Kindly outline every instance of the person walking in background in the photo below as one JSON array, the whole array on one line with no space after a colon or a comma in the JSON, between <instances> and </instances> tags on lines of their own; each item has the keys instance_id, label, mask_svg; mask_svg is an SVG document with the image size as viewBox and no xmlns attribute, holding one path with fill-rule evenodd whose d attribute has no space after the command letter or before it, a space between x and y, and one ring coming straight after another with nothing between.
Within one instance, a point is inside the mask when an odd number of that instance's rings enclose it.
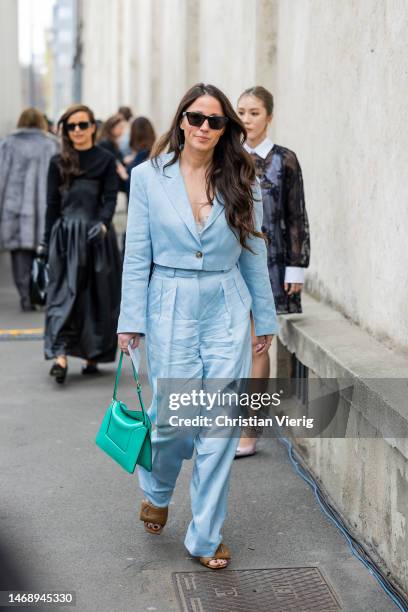
<instances>
[{"instance_id":1,"label":"person walking in background","mask_svg":"<svg viewBox=\"0 0 408 612\"><path fill-rule=\"evenodd\" d=\"M119 147L120 141L126 129L126 125L122 115L118 114L110 117L105 121L102 127L100 139L98 143L100 147L102 147L111 153L115 157L117 173L119 177L119 190L126 192L127 188L126 187L128 179L129 178L126 169L123 156Z\"/></svg>"},{"instance_id":2,"label":"person walking in background","mask_svg":"<svg viewBox=\"0 0 408 612\"><path fill-rule=\"evenodd\" d=\"M132 109L128 106L120 106L117 113L123 117L125 123L125 127L124 132L119 142L119 148L126 164L128 160L127 157L132 154L130 143L130 128L133 115Z\"/></svg>"},{"instance_id":3,"label":"person walking in background","mask_svg":"<svg viewBox=\"0 0 408 612\"><path fill-rule=\"evenodd\" d=\"M95 142L98 143L99 143L102 137L102 131L104 123L101 119L95 118L96 131L95 134Z\"/></svg>"},{"instance_id":4,"label":"person walking in background","mask_svg":"<svg viewBox=\"0 0 408 612\"><path fill-rule=\"evenodd\" d=\"M27 108L21 114L15 131L0 142L0 248L10 251L13 277L20 299L20 303L22 311L30 311L34 309L30 300L30 283L32 262L37 248L41 241L46 207L46 189L48 168L51 157L59 151L59 142L55 137L47 133L48 126L43 114L35 108Z\"/></svg>"},{"instance_id":5,"label":"person walking in background","mask_svg":"<svg viewBox=\"0 0 408 612\"><path fill-rule=\"evenodd\" d=\"M45 120L47 125L47 129L48 133L55 135L57 135L57 129L55 124L53 120L52 120L45 114L43 114L43 116Z\"/></svg>"},{"instance_id":6,"label":"person walking in background","mask_svg":"<svg viewBox=\"0 0 408 612\"><path fill-rule=\"evenodd\" d=\"M273 95L261 85L244 90L238 101L237 112L247 131L247 136L244 147L252 156L255 164L256 172L261 184L263 204L263 217L262 230L268 239L268 262L269 276L278 314L302 313L301 292L304 281L304 269L308 267L310 256L310 239L308 219L306 210L301 169L295 153L287 148L273 143L268 136L267 132L272 120L273 112ZM269 379L270 365L268 353L261 352L253 338L253 362L251 378ZM256 437L246 428L237 451L237 456L252 456L256 450Z\"/></svg>"},{"instance_id":7,"label":"person walking in background","mask_svg":"<svg viewBox=\"0 0 408 612\"><path fill-rule=\"evenodd\" d=\"M63 383L66 377L68 355L85 359L84 375L97 373L97 362L111 362L115 360L117 344L115 331L120 303L120 261L115 231L111 223L116 205L118 179L115 159L109 152L94 144L96 126L93 113L86 105L76 105L69 108L61 117L58 124L62 130L62 153L51 159L48 176L47 207L43 249L48 256L49 274L45 328L45 359L56 359L50 373L58 383Z\"/></svg>"},{"instance_id":8,"label":"person walking in background","mask_svg":"<svg viewBox=\"0 0 408 612\"><path fill-rule=\"evenodd\" d=\"M229 476L238 440L232 434L209 438L205 433L192 431L179 436L176 429L157 422L157 380L162 379L199 379L204 386L210 378L234 380L249 377L251 366L250 313L252 308L257 343L266 353L277 330L276 312L267 270L265 241L261 232L262 202L253 164L242 146L245 130L225 94L213 85L196 84L186 93L180 103L170 129L155 147L151 159L134 169L132 175L122 287L121 311L118 325L119 347L127 354L129 344L134 348L138 346L141 335L145 334L149 377L154 392L150 414L157 426L152 435L152 472L139 468L139 481L144 494L140 517L149 533L159 534L166 522L169 504L183 460L195 455L191 491L192 518L185 539L185 547L205 566L215 570L226 567L231 554L222 541L221 530L226 514ZM150 284L149 278L152 261L154 266Z\"/></svg>"},{"instance_id":9,"label":"person walking in background","mask_svg":"<svg viewBox=\"0 0 408 612\"><path fill-rule=\"evenodd\" d=\"M156 138L155 132L152 123L145 117L140 116L134 119L131 126L130 135L130 145L133 156L129 160L127 164L127 170L129 177L133 168L147 160L149 156ZM130 177L128 182L128 194L130 188Z\"/></svg>"}]
</instances>

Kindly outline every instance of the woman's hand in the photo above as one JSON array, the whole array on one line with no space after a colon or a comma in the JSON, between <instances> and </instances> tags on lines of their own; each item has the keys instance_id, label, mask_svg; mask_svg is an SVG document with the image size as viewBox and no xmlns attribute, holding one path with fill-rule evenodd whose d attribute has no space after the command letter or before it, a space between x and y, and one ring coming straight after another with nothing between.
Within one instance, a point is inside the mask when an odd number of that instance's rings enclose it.
<instances>
[{"instance_id":1,"label":"woman's hand","mask_svg":"<svg viewBox=\"0 0 408 612\"><path fill-rule=\"evenodd\" d=\"M125 156L123 160L125 165L126 165L130 164L135 158L137 156L133 153L126 156Z\"/></svg>"},{"instance_id":2,"label":"woman's hand","mask_svg":"<svg viewBox=\"0 0 408 612\"><path fill-rule=\"evenodd\" d=\"M36 251L36 256L46 261L48 260L48 246L44 243L40 243L37 248Z\"/></svg>"},{"instance_id":3,"label":"woman's hand","mask_svg":"<svg viewBox=\"0 0 408 612\"><path fill-rule=\"evenodd\" d=\"M293 294L299 293L302 291L303 285L302 283L284 283L284 289L285 291L288 295L289 296Z\"/></svg>"},{"instance_id":4,"label":"woman's hand","mask_svg":"<svg viewBox=\"0 0 408 612\"><path fill-rule=\"evenodd\" d=\"M121 179L125 181L129 179L129 176L124 165L119 162L117 164L117 173Z\"/></svg>"},{"instance_id":5,"label":"woman's hand","mask_svg":"<svg viewBox=\"0 0 408 612\"><path fill-rule=\"evenodd\" d=\"M98 222L90 227L87 233L87 241L90 242L96 242L101 241L107 232L107 228L105 224L102 222Z\"/></svg>"},{"instance_id":6,"label":"woman's hand","mask_svg":"<svg viewBox=\"0 0 408 612\"><path fill-rule=\"evenodd\" d=\"M140 342L141 335L138 333L118 333L118 345L121 351L128 355L129 355L128 346L131 342L131 348L134 349L138 347Z\"/></svg>"},{"instance_id":7,"label":"woman's hand","mask_svg":"<svg viewBox=\"0 0 408 612\"><path fill-rule=\"evenodd\" d=\"M255 353L258 355L268 352L273 338L273 335L264 335L266 336L261 336L255 337L254 341L255 347Z\"/></svg>"}]
</instances>

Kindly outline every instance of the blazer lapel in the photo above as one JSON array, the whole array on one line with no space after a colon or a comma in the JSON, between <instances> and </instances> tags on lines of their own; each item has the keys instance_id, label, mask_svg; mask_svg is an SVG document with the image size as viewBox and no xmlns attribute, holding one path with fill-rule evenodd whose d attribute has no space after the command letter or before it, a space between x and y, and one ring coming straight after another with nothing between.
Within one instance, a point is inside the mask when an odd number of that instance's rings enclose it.
<instances>
[{"instance_id":1,"label":"blazer lapel","mask_svg":"<svg viewBox=\"0 0 408 612\"><path fill-rule=\"evenodd\" d=\"M185 186L183 177L180 171L178 159L175 163L169 166L163 171L162 167L160 168L159 177L165 191L172 205L195 239L200 244L200 240ZM164 158L163 166L172 157L169 155Z\"/></svg>"},{"instance_id":2,"label":"blazer lapel","mask_svg":"<svg viewBox=\"0 0 408 612\"><path fill-rule=\"evenodd\" d=\"M224 212L224 204L221 195L217 192L215 199L214 197L212 209L207 221L201 233L202 234L208 230L222 212Z\"/></svg>"}]
</instances>

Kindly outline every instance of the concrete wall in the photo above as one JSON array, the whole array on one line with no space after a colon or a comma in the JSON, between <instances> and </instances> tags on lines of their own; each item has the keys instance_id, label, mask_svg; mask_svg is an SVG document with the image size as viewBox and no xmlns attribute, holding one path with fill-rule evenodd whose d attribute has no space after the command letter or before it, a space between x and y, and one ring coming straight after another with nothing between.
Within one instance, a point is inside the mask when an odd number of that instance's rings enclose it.
<instances>
[{"instance_id":1,"label":"concrete wall","mask_svg":"<svg viewBox=\"0 0 408 612\"><path fill-rule=\"evenodd\" d=\"M294 317L288 316L280 317L280 341L278 345L277 374L279 378L286 378L291 368L293 352L302 364L309 368L310 403L299 405L297 416L322 417L330 415L323 431L315 432L316 438L294 438L295 446L353 533L403 590L408 594L408 417L406 407L406 381L408 377L408 361L404 355L388 348L330 307L307 296L304 301L307 315ZM318 383L327 384L329 378L333 389L336 385L345 392L325 394L324 404L319 405L325 412L317 412Z\"/></svg>"},{"instance_id":2,"label":"concrete wall","mask_svg":"<svg viewBox=\"0 0 408 612\"><path fill-rule=\"evenodd\" d=\"M207 0L200 3L200 38L198 75L200 80L213 83L225 91L229 96L234 105L244 89L258 83L270 88L274 87L276 71L276 25L278 2L274 0L226 0L221 3L216 0Z\"/></svg>"},{"instance_id":3,"label":"concrete wall","mask_svg":"<svg viewBox=\"0 0 408 612\"><path fill-rule=\"evenodd\" d=\"M114 69L117 59L114 43L116 32L114 26L116 15L112 0L89 0L83 3L83 21L84 25L83 32L84 39L83 46L83 84L82 88L83 102L92 107L97 117L105 117L112 113L116 104L116 73Z\"/></svg>"},{"instance_id":4,"label":"concrete wall","mask_svg":"<svg viewBox=\"0 0 408 612\"><path fill-rule=\"evenodd\" d=\"M297 151L303 169L312 240L312 261L307 276L307 288L320 299L332 304L358 324L360 328L336 319L332 310L305 303L305 315L282 322L281 336L288 349L320 376L339 376L332 371L343 363L350 377L359 376L375 384L377 379L406 378L408 366L405 353L393 352L363 334L364 328L383 342L398 349L408 345L408 314L406 303L407 272L405 238L408 228L408 188L403 174L408 160L408 115L405 102L408 93L407 50L404 33L408 25L408 6L404 1L346 0L292 0L279 2L277 33L276 109L274 125L275 140ZM381 439L311 439L299 441L299 451L360 541L374 552L404 590L408 591L408 541L407 520L408 482L406 440L391 437L377 426L370 425ZM349 417L365 428L374 422L375 403L367 401L353 406ZM384 399L376 422L388 423L394 414L405 413L405 399L401 399L392 410Z\"/></svg>"},{"instance_id":5,"label":"concrete wall","mask_svg":"<svg viewBox=\"0 0 408 612\"><path fill-rule=\"evenodd\" d=\"M74 73L72 69L75 51L75 29L76 25L75 4L74 0L59 0L53 7L52 44L53 68L52 73L53 80L52 87L52 92L51 117L58 119L67 107L73 103L73 81Z\"/></svg>"},{"instance_id":6,"label":"concrete wall","mask_svg":"<svg viewBox=\"0 0 408 612\"><path fill-rule=\"evenodd\" d=\"M272 88L274 82L276 54L276 28L277 0L227 0L221 4L216 0L88 0L84 3L83 56L84 66L83 83L84 101L90 105L103 117L115 111L120 104L130 104L136 114L144 114L152 118L160 134L166 130L181 97L192 84L199 81L211 82L221 87L231 98L234 103L242 90L258 81Z\"/></svg>"},{"instance_id":7,"label":"concrete wall","mask_svg":"<svg viewBox=\"0 0 408 612\"><path fill-rule=\"evenodd\" d=\"M324 485L326 491L338 509L360 541L365 543L390 572L404 591L408 593L408 546L407 523L408 493L408 458L385 439L325 439L307 439L299 440L301 453L312 471Z\"/></svg>"},{"instance_id":8,"label":"concrete wall","mask_svg":"<svg viewBox=\"0 0 408 612\"><path fill-rule=\"evenodd\" d=\"M312 264L307 276L309 289L319 297L332 302L355 321L382 339L388 338L404 346L408 346L408 311L406 305L408 270L406 263L406 238L408 226L408 184L404 177L408 161L408 85L406 33L408 29L408 4L402 0L341 0L292 0L279 2L277 30L276 139L297 151L303 167L312 238Z\"/></svg>"},{"instance_id":9,"label":"concrete wall","mask_svg":"<svg viewBox=\"0 0 408 612\"><path fill-rule=\"evenodd\" d=\"M15 0L1 0L0 5L0 55L3 59L0 64L0 81L2 84L2 92L0 98L0 138L4 136L15 128L18 117L22 107L22 100L20 70L18 56L18 17L17 13L18 5Z\"/></svg>"}]
</instances>

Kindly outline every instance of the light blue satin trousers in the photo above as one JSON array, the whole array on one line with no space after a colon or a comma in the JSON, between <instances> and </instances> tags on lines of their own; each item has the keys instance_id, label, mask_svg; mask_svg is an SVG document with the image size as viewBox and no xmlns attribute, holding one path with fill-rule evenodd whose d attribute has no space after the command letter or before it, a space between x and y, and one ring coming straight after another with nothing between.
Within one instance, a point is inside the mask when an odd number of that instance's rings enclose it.
<instances>
[{"instance_id":1,"label":"light blue satin trousers","mask_svg":"<svg viewBox=\"0 0 408 612\"><path fill-rule=\"evenodd\" d=\"M185 270L155 266L148 292L148 317L146 344L148 372L153 394L150 417L157 424L157 379L201 379L205 387L205 379L228 379L249 378L251 367L250 302L244 281L237 267L229 271L215 272ZM222 540L221 529L226 515L230 470L240 436L210 437L192 429L191 434L172 435L167 426L164 432L158 427L152 433L152 472L139 468L139 481L146 498L154 505L160 507L168 506L184 459L191 459L195 451L194 465L190 488L192 517L185 539L185 545L192 556L212 556Z\"/></svg>"}]
</instances>

